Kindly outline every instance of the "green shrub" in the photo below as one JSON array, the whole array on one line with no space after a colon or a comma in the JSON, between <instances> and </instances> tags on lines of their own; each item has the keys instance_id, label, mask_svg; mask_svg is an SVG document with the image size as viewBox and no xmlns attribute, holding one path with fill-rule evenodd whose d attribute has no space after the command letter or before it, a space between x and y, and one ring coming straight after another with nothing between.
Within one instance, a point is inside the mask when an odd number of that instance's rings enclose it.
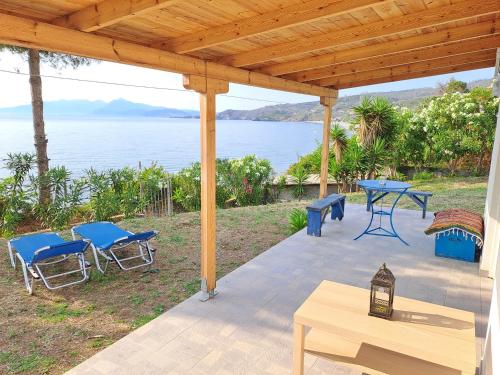
<instances>
[{"instance_id":1,"label":"green shrub","mask_svg":"<svg viewBox=\"0 0 500 375\"><path fill-rule=\"evenodd\" d=\"M305 170L305 169L301 167L297 167L292 175L293 183L294 181L295 185L293 192L294 196L300 200L304 196L305 192L305 189L304 184L309 176L309 175Z\"/></svg>"},{"instance_id":2,"label":"green shrub","mask_svg":"<svg viewBox=\"0 0 500 375\"><path fill-rule=\"evenodd\" d=\"M392 180L401 181L405 181L407 180L407 176L404 173L396 171L391 178Z\"/></svg>"},{"instance_id":3,"label":"green shrub","mask_svg":"<svg viewBox=\"0 0 500 375\"><path fill-rule=\"evenodd\" d=\"M272 169L268 160L256 158L253 154L243 158L234 160L222 159L217 159L216 164L216 203L217 207L225 207L228 199L235 199L237 205L242 206L261 204L266 202L272 175ZM173 200L187 211L195 211L200 209L201 181L201 164L197 162L188 167L183 169L173 176Z\"/></svg>"},{"instance_id":4,"label":"green shrub","mask_svg":"<svg viewBox=\"0 0 500 375\"><path fill-rule=\"evenodd\" d=\"M108 172L97 172L94 168L87 171L90 196L90 205L92 209L92 220L99 221L108 220L119 212L120 202L118 194L116 194L112 187L112 181Z\"/></svg>"},{"instance_id":5,"label":"green shrub","mask_svg":"<svg viewBox=\"0 0 500 375\"><path fill-rule=\"evenodd\" d=\"M428 171L421 171L416 173L415 173L413 177L414 180L420 180L424 181L427 180L431 180L434 176L432 172Z\"/></svg>"},{"instance_id":6,"label":"green shrub","mask_svg":"<svg viewBox=\"0 0 500 375\"><path fill-rule=\"evenodd\" d=\"M289 229L292 234L297 232L307 226L307 215L306 211L302 209L294 208L290 213L288 218L289 224Z\"/></svg>"},{"instance_id":7,"label":"green shrub","mask_svg":"<svg viewBox=\"0 0 500 375\"><path fill-rule=\"evenodd\" d=\"M33 209L36 214L36 218L40 221L43 226L54 229L61 229L69 225L71 221L76 215L79 206L82 202L85 190L87 186L86 180L80 179L71 180L71 174L64 166L51 168L43 177L31 177L31 188L37 192L42 181L49 188L50 200L48 204L40 205L37 199L33 205Z\"/></svg>"},{"instance_id":8,"label":"green shrub","mask_svg":"<svg viewBox=\"0 0 500 375\"><path fill-rule=\"evenodd\" d=\"M188 211L196 211L200 210L201 200L201 164L197 162L191 165L190 167L184 168L173 177L173 200Z\"/></svg>"},{"instance_id":9,"label":"green shrub","mask_svg":"<svg viewBox=\"0 0 500 375\"><path fill-rule=\"evenodd\" d=\"M322 146L318 145L315 150L310 153L300 157L298 161L290 166L287 172L289 175L293 175L295 173L300 169L304 170L308 174L319 174L321 166L321 158ZM333 158L333 153L330 153L330 158Z\"/></svg>"},{"instance_id":10,"label":"green shrub","mask_svg":"<svg viewBox=\"0 0 500 375\"><path fill-rule=\"evenodd\" d=\"M273 202L274 202L278 201L282 193L285 189L286 185L286 176L284 175L280 175L276 183L271 185L271 197Z\"/></svg>"},{"instance_id":11,"label":"green shrub","mask_svg":"<svg viewBox=\"0 0 500 375\"><path fill-rule=\"evenodd\" d=\"M4 162L6 168L10 171L12 175L0 181L0 212L2 215L2 219L0 223L0 235L7 237L12 236L20 223L32 215L33 202L36 197L35 192L26 185L29 179L29 175L35 163L35 155L27 153L18 153L16 154L8 154Z\"/></svg>"}]
</instances>

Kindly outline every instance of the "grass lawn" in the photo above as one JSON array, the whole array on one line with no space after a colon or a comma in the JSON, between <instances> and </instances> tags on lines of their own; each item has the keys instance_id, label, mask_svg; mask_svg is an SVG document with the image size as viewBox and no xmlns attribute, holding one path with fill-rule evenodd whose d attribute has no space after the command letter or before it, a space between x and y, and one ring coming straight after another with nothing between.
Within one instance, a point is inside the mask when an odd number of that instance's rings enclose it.
<instances>
[{"instance_id":1,"label":"grass lawn","mask_svg":"<svg viewBox=\"0 0 500 375\"><path fill-rule=\"evenodd\" d=\"M432 180L422 181L409 181L412 190L425 191L433 192L433 196L429 198L428 209L429 212L434 212L449 208L461 208L470 210L478 213L482 215L484 211L487 181L487 177L470 177L466 178L457 177L453 178L437 178ZM348 202L355 203L366 204L366 196L363 191L358 193L352 193L348 194ZM409 198L405 196L398 203L398 208L416 209L420 208Z\"/></svg>"},{"instance_id":2,"label":"grass lawn","mask_svg":"<svg viewBox=\"0 0 500 375\"><path fill-rule=\"evenodd\" d=\"M25 290L21 270L13 270L8 259L7 248L3 240L0 247L0 374L18 373L29 374L59 374L79 363L198 291L200 283L199 276L200 221L198 213L182 213L169 218L130 219L119 224L132 231L155 229L161 233L153 245L157 248L157 261L152 271L144 274L140 271L120 272L111 264L107 276L102 276L93 269L90 283L48 292L44 286L37 283L34 296L29 296ZM306 202L291 202L273 205L219 210L217 214L218 228L218 262L217 273L220 278L288 236L288 214L292 208L305 206Z\"/></svg>"},{"instance_id":3,"label":"grass lawn","mask_svg":"<svg viewBox=\"0 0 500 375\"><path fill-rule=\"evenodd\" d=\"M7 249L4 241L0 246L0 373L46 374L59 374L77 364L185 299L199 290L199 213L182 213L169 218L154 218L126 220L119 225L133 231L156 229L161 233L154 245L157 249L157 262L152 272L118 272L113 264L106 276L99 275L94 268L90 283L51 292L38 283L34 296L29 296L24 287L21 271L12 269L8 260ZM223 276L288 236L288 214L294 207L305 207L307 202L291 202L262 206L218 210L218 254L218 277ZM452 207L464 207L483 213L486 188L486 178L454 178L419 182L413 182L413 189L433 191L434 195L430 200L429 211ZM349 194L348 202L366 203L363 193ZM414 203L406 199L400 202L401 207L419 209Z\"/></svg>"}]
</instances>

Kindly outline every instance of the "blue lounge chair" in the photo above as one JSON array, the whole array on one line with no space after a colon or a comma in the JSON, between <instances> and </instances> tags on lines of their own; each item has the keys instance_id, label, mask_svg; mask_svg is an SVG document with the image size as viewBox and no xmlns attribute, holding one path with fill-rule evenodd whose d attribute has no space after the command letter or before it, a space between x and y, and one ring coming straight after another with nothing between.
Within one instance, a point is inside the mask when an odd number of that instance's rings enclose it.
<instances>
[{"instance_id":1,"label":"blue lounge chair","mask_svg":"<svg viewBox=\"0 0 500 375\"><path fill-rule=\"evenodd\" d=\"M35 280L41 280L49 290L54 290L67 286L84 282L89 279L89 273L87 272L90 267L89 263L85 261L84 255L89 245L88 241L81 240L73 241L66 241L57 234L52 232L20 236L8 241L8 247L10 259L13 267L16 268L16 258L21 262L26 287L29 293L32 294ZM47 275L44 274L44 267L69 260L73 254L77 259L78 269L73 269L69 271ZM63 282L57 285L51 284L53 279L76 273L81 273L82 277L76 280Z\"/></svg>"},{"instance_id":2,"label":"blue lounge chair","mask_svg":"<svg viewBox=\"0 0 500 375\"><path fill-rule=\"evenodd\" d=\"M150 231L135 234L124 230L110 222L96 222L79 225L72 228L73 237L75 240L77 235L83 239L90 240L93 251L96 265L99 271L104 274L110 261L115 262L122 270L126 271L141 267L150 266L154 263L154 258L153 254L155 250L150 246L148 241L157 235L158 231ZM123 249L136 243L138 249L138 255L121 258L117 257L117 250ZM141 263L128 266L133 259L140 259ZM99 256L103 257L106 261L104 268L101 264Z\"/></svg>"}]
</instances>

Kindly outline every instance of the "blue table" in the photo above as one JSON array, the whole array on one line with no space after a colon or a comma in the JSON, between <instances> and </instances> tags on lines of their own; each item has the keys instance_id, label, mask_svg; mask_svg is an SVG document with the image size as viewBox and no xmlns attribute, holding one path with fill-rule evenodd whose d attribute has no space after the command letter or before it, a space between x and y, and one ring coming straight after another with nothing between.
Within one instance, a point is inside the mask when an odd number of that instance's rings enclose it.
<instances>
[{"instance_id":1,"label":"blue table","mask_svg":"<svg viewBox=\"0 0 500 375\"><path fill-rule=\"evenodd\" d=\"M368 197L371 198L371 218L369 223L365 230L358 236L354 240L358 239L364 235L373 235L391 237L395 237L407 245L409 244L401 238L394 227L393 220L393 215L395 207L400 199L411 186L410 184L404 182L388 180L363 180L358 182L358 186L362 188L366 192ZM397 196L389 210L384 210L383 203L383 198L392 193L397 195ZM382 225L382 216L389 216L390 228L384 228ZM378 227L377 225L372 227L375 215L379 215ZM380 209L374 209L376 201L380 201Z\"/></svg>"}]
</instances>

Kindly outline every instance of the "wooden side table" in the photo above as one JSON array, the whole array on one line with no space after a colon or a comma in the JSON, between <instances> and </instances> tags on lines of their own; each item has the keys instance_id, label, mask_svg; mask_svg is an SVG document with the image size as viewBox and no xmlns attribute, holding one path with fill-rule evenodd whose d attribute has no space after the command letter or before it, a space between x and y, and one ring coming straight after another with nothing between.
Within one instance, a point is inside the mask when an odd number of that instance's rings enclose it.
<instances>
[{"instance_id":1,"label":"wooden side table","mask_svg":"<svg viewBox=\"0 0 500 375\"><path fill-rule=\"evenodd\" d=\"M473 313L401 297L395 297L394 306L395 310L391 320L386 320L368 315L369 301L369 290L354 287L329 281L323 281L294 314L293 375L302 375L304 371L304 352L360 367L371 374L419 375L426 374L447 374L451 375L466 374L475 374L476 368L475 337L475 319Z\"/></svg>"}]
</instances>

